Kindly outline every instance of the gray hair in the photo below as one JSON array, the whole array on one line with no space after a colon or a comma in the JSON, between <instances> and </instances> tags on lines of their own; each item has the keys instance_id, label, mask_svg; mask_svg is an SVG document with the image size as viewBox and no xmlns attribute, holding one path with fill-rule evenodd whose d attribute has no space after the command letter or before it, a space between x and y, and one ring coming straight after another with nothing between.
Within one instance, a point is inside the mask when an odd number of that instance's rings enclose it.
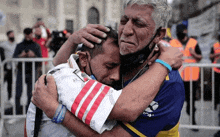
<instances>
[{"instance_id":1,"label":"gray hair","mask_svg":"<svg viewBox=\"0 0 220 137\"><path fill-rule=\"evenodd\" d=\"M129 5L137 4L140 5L149 5L153 7L154 11L152 14L152 17L156 25L155 28L155 30L159 28L160 27L164 27L166 28L168 24L168 22L170 19L172 15L172 8L168 5L167 0L124 0L124 8L125 8Z\"/></svg>"}]
</instances>

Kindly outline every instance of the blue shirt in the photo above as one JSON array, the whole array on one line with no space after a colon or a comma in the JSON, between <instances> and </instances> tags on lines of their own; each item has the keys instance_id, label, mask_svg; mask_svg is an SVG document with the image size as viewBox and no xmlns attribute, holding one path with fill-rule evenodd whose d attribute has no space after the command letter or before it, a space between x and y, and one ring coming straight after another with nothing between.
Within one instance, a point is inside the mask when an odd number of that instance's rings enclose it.
<instances>
[{"instance_id":1,"label":"blue shirt","mask_svg":"<svg viewBox=\"0 0 220 137\"><path fill-rule=\"evenodd\" d=\"M179 121L185 97L185 91L183 82L177 70L174 70L169 73L169 80L165 80L154 100L153 100L149 106L143 113L143 114L138 117L134 122L130 123L132 126L148 137L153 137L157 135L159 131L165 131L169 130L175 126ZM136 134L132 132L129 128L125 127L124 127L126 131L127 131L133 136L137 136Z\"/></svg>"}]
</instances>

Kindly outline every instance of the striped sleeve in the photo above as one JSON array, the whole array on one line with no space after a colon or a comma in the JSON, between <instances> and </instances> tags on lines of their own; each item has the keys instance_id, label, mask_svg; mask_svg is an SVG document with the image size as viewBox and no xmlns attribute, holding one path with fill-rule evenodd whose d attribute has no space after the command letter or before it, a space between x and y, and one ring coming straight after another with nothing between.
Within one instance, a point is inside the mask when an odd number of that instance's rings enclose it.
<instances>
[{"instance_id":1,"label":"striped sleeve","mask_svg":"<svg viewBox=\"0 0 220 137\"><path fill-rule=\"evenodd\" d=\"M57 85L58 94L59 96L59 100L62 104L66 106L68 110L72 112L72 113L86 124L90 126L91 128L99 133L101 133L106 130L111 130L116 123L116 121L107 121L107 119L116 102L122 91L123 90L115 90L112 88L96 81L91 79L85 82L84 83L83 78L81 78L73 73L74 71L73 69L69 68L64 68L66 69L61 69L59 72L55 73L54 77ZM79 75L81 75L80 73L79 71Z\"/></svg>"},{"instance_id":2,"label":"striped sleeve","mask_svg":"<svg viewBox=\"0 0 220 137\"><path fill-rule=\"evenodd\" d=\"M73 103L71 110L72 113L74 114L81 120L86 124L90 126L91 128L99 133L101 133L105 130L111 130L116 123L115 121L106 121L116 101L120 95L122 91L117 91L108 86L105 85L94 80L89 80L82 89L80 93L78 95Z\"/></svg>"}]
</instances>

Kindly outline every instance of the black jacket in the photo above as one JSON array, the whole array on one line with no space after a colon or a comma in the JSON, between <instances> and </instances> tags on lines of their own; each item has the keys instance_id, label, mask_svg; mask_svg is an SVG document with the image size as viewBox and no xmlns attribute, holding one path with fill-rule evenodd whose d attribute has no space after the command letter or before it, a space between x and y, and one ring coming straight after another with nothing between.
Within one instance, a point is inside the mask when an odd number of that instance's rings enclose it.
<instances>
[{"instance_id":1,"label":"black jacket","mask_svg":"<svg viewBox=\"0 0 220 137\"><path fill-rule=\"evenodd\" d=\"M40 46L36 43L32 41L23 40L21 43L17 44L17 45L14 52L13 57L14 58L19 58L18 55L22 53L22 51L28 52L29 50L33 51L38 58L41 57L42 57ZM25 65L25 72L28 73L32 73L32 63L30 62L26 62ZM20 61L18 64L18 69L21 70L22 70L22 64ZM35 69L41 65L41 63L37 62L35 64Z\"/></svg>"}]
</instances>

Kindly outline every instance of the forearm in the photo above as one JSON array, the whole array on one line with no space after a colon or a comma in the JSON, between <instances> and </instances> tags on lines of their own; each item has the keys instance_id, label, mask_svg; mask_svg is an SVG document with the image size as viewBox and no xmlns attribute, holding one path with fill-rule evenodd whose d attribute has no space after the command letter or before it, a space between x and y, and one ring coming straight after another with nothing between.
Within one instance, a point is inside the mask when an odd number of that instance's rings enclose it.
<instances>
[{"instance_id":1,"label":"forearm","mask_svg":"<svg viewBox=\"0 0 220 137\"><path fill-rule=\"evenodd\" d=\"M81 137L92 137L90 136L97 137L112 137L114 136L113 131L114 133L114 129L111 131L106 131L102 134L100 134L93 130L87 125L85 124L77 118L69 111L66 112L63 122L62 123L63 127L64 126L71 132L75 135ZM51 107L50 106L50 111L56 111L56 107L54 107L57 105L55 105ZM52 119L53 115L52 117L50 113L49 116L46 112L46 115ZM47 112L49 112L48 110Z\"/></svg>"},{"instance_id":2,"label":"forearm","mask_svg":"<svg viewBox=\"0 0 220 137\"><path fill-rule=\"evenodd\" d=\"M202 59L202 55L197 54L193 54L193 56L196 60L197 62L201 60Z\"/></svg>"},{"instance_id":3,"label":"forearm","mask_svg":"<svg viewBox=\"0 0 220 137\"><path fill-rule=\"evenodd\" d=\"M160 88L160 87L168 73L168 72L167 68L158 63L154 63L149 69L147 72L146 72L140 77L133 82L131 83L123 89L122 93L116 103L109 117L110 119L114 119L124 121L129 121L127 122L133 121L146 109L153 100L158 92Z\"/></svg>"},{"instance_id":4,"label":"forearm","mask_svg":"<svg viewBox=\"0 0 220 137\"><path fill-rule=\"evenodd\" d=\"M63 122L62 125L68 128L68 130L75 134L77 136L81 136L85 137L89 136L88 137L92 135L97 135L95 134L99 135L98 133L93 130L88 126L81 121L72 114L71 112L67 111L67 113L66 114Z\"/></svg>"},{"instance_id":5,"label":"forearm","mask_svg":"<svg viewBox=\"0 0 220 137\"><path fill-rule=\"evenodd\" d=\"M62 125L68 128L70 132L74 133L74 135L81 137L116 137L123 136L130 137L131 135L120 126L119 125L114 127L112 130L103 132L104 133L100 134L91 129L90 127L85 124L77 118L71 113L68 111L66 114L63 122Z\"/></svg>"},{"instance_id":6,"label":"forearm","mask_svg":"<svg viewBox=\"0 0 220 137\"><path fill-rule=\"evenodd\" d=\"M214 59L215 58L215 54L210 54L209 58L212 59Z\"/></svg>"},{"instance_id":7,"label":"forearm","mask_svg":"<svg viewBox=\"0 0 220 137\"><path fill-rule=\"evenodd\" d=\"M62 63L66 63L66 62L70 55L76 51L77 45L73 44L70 40L69 38L61 47L57 53L53 60L53 65L56 66Z\"/></svg>"},{"instance_id":8,"label":"forearm","mask_svg":"<svg viewBox=\"0 0 220 137\"><path fill-rule=\"evenodd\" d=\"M220 56L220 53L215 53L217 54L210 54L210 59L213 59Z\"/></svg>"}]
</instances>

